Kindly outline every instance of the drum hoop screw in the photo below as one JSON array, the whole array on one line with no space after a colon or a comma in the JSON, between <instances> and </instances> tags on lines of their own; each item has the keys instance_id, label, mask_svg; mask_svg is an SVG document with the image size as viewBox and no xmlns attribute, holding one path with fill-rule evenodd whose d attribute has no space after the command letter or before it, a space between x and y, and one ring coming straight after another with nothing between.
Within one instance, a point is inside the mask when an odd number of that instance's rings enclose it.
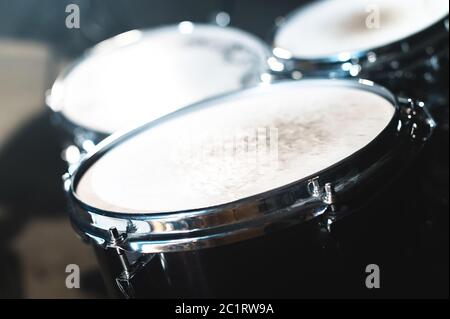
<instances>
[{"instance_id":1,"label":"drum hoop screw","mask_svg":"<svg viewBox=\"0 0 450 319\"><path fill-rule=\"evenodd\" d=\"M128 279L132 277L132 268L129 262L124 250L123 250L119 247L122 242L123 244L123 242L125 238L123 235L120 235L116 227L113 227L109 229L109 233L111 237L111 245L115 250L119 258L121 264L123 268L123 277L127 279Z\"/></svg>"},{"instance_id":2,"label":"drum hoop screw","mask_svg":"<svg viewBox=\"0 0 450 319\"><path fill-rule=\"evenodd\" d=\"M330 205L335 203L335 197L334 190L331 183L326 183L324 188L325 190L325 194L323 199L325 203Z\"/></svg>"}]
</instances>

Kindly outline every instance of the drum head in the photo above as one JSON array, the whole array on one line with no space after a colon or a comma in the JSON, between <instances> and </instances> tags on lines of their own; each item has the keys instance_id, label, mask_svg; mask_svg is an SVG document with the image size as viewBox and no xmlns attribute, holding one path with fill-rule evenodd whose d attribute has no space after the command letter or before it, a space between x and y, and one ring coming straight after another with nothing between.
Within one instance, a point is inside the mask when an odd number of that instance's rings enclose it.
<instances>
[{"instance_id":1,"label":"drum head","mask_svg":"<svg viewBox=\"0 0 450 319\"><path fill-rule=\"evenodd\" d=\"M295 58L304 59L323 59L345 52L367 51L388 45L411 36L426 29L447 16L449 12L449 2L440 0L399 0L395 1L387 0L320 0L301 8L289 16L276 33L274 39L274 46L287 51Z\"/></svg>"},{"instance_id":2,"label":"drum head","mask_svg":"<svg viewBox=\"0 0 450 319\"><path fill-rule=\"evenodd\" d=\"M68 121L80 127L105 134L109 134L123 128L152 120L184 106L212 96L258 84L261 75L266 69L266 62L268 51L265 45L255 37L237 29L183 22L178 25L169 26L145 31L134 30L120 35L99 44L84 58L71 67L53 86L49 100L50 106L61 113Z\"/></svg>"},{"instance_id":3,"label":"drum head","mask_svg":"<svg viewBox=\"0 0 450 319\"><path fill-rule=\"evenodd\" d=\"M116 140L93 155L91 162L76 173L73 189L77 198L83 203L100 210L124 213L156 213L193 210L227 204L260 194L303 180L344 160L361 150L377 138L392 121L396 110L395 102L387 91L372 85L364 85L354 81L306 80L297 82L282 82L271 85L264 85L214 99L186 108L140 128Z\"/></svg>"}]
</instances>

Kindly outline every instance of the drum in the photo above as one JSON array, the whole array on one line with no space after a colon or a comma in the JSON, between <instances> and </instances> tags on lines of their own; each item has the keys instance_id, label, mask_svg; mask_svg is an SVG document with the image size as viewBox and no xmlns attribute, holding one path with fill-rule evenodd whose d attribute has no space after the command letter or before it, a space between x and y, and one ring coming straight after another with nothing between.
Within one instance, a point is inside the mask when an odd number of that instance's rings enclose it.
<instances>
[{"instance_id":1,"label":"drum","mask_svg":"<svg viewBox=\"0 0 450 319\"><path fill-rule=\"evenodd\" d=\"M271 68L277 76L294 78L323 76L328 77L363 77L385 85L396 93L411 97L425 98L433 105L448 105L448 32L449 2L439 0L412 0L391 1L387 0L367 1L320 0L301 7L281 21L273 34L273 56L271 60Z\"/></svg>"},{"instance_id":2,"label":"drum","mask_svg":"<svg viewBox=\"0 0 450 319\"><path fill-rule=\"evenodd\" d=\"M413 187L408 187L408 198L391 188L414 160L433 130L434 124L423 104L396 98L390 91L367 80L312 80L282 81L232 93L194 104L130 131L107 138L88 154L73 173L65 175L65 188L72 204L71 217L75 230L95 247L106 280L113 294L124 297L281 297L322 296L338 292L331 289L332 283L341 278L336 272L350 267L341 263L335 253L336 243L327 235L334 233L340 222L357 215L357 209L363 205L375 208L375 216L387 216L379 204L390 205L388 221L375 228L378 236L388 236L387 228L395 227L395 239L385 247L396 247L408 239L406 225L412 217L405 218L396 208L404 197L411 204ZM360 242L354 232L366 233L360 228L345 233L353 245ZM373 201L383 189L390 198ZM397 228L397 218L404 227Z\"/></svg>"},{"instance_id":3,"label":"drum","mask_svg":"<svg viewBox=\"0 0 450 319\"><path fill-rule=\"evenodd\" d=\"M178 24L147 30L133 30L104 41L94 47L84 56L64 71L55 82L47 98L47 103L54 112L56 120L68 133L69 147L66 152L66 159L69 163L78 161L79 155L89 149L105 137L118 130L152 120L191 103L216 95L255 85L260 81L260 76L267 70L266 63L269 52L267 46L257 38L243 31L229 27L223 28L215 25L197 24L185 21Z\"/></svg>"}]
</instances>

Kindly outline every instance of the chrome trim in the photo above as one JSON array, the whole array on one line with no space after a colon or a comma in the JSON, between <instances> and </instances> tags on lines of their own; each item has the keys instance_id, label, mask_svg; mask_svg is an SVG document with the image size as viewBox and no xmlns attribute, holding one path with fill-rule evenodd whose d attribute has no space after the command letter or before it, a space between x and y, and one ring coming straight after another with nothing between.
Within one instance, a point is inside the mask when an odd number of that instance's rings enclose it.
<instances>
[{"instance_id":1,"label":"chrome trim","mask_svg":"<svg viewBox=\"0 0 450 319\"><path fill-rule=\"evenodd\" d=\"M393 178L406 163L413 159L428 137L418 139L411 136L411 128L418 123L433 132L432 120L426 112L411 112L411 103L400 102L386 89L365 80L305 80L303 81L281 81L268 86L263 85L199 102L128 132L113 135L102 142L84 158L72 175L66 177L66 190L72 204L71 219L74 226L81 236L101 246L119 248L128 251L144 253L154 253L200 249L227 244L263 235L273 231L299 224L323 215L333 209L332 223L345 216L345 210L337 210L335 205L341 203L347 206L356 205L366 199L361 194L373 192L379 185ZM306 178L273 190L227 204L186 211L133 214L101 210L83 203L77 196L75 190L81 177L91 165L112 148L139 133L180 115L185 115L202 108L206 108L218 100L225 100L256 93L274 85L295 86L310 85L322 81L323 85L355 87L373 92L387 99L395 109L395 114L383 132L364 148L338 163ZM119 243L111 237L109 231L114 226L123 238Z\"/></svg>"}]
</instances>

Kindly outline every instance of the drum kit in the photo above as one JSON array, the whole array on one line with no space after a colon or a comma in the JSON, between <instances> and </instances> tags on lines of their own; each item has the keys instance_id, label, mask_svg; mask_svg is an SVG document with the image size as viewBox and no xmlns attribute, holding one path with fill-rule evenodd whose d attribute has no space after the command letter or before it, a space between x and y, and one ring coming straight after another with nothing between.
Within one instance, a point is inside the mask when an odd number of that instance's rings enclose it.
<instances>
[{"instance_id":1,"label":"drum kit","mask_svg":"<svg viewBox=\"0 0 450 319\"><path fill-rule=\"evenodd\" d=\"M448 78L448 2L439 0L357 1L318 0L304 6L277 22L269 44L237 28L188 22L147 30L133 30L99 43L60 75L47 95L47 102L65 139L63 155L69 165L63 181L69 204L70 218L77 233L95 248L105 280L113 297L303 297L337 293L343 279L335 275L347 266L344 260L346 242L353 247L362 237L358 233L377 228L388 237L400 224L405 230L392 246L401 245L410 218L394 211L410 181L408 175L434 132L446 120L431 116L448 107L448 90L443 79ZM384 223L386 206L393 207L388 223ZM414 193L412 185L407 191L410 200Z\"/></svg>"}]
</instances>

